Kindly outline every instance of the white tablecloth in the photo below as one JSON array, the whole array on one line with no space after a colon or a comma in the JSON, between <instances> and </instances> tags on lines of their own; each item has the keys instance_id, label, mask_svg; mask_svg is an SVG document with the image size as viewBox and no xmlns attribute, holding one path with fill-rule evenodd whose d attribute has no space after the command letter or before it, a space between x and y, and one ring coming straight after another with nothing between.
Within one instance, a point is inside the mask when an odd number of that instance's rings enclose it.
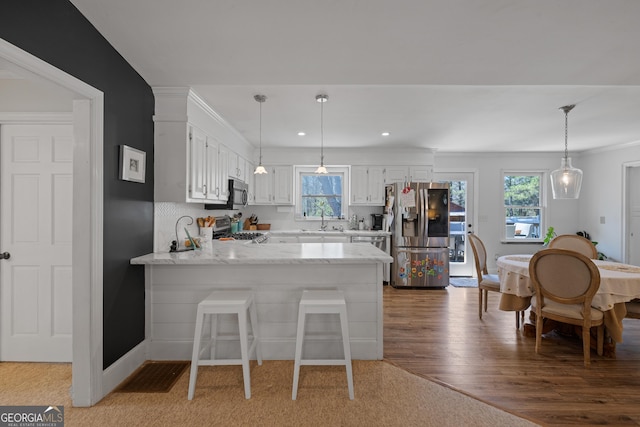
<instances>
[{"instance_id":1,"label":"white tablecloth","mask_svg":"<svg viewBox=\"0 0 640 427\"><path fill-rule=\"evenodd\" d=\"M640 267L609 261L593 260L599 271L601 278L600 286L592 302L592 306L605 313L605 323L613 339L617 342L622 342L622 320L626 313L624 303L635 298L640 298ZM533 255L506 255L497 259L498 273L500 280L501 291L503 295L500 305L501 310L523 310L529 306L530 299L534 294L534 288L529 276L529 261Z\"/></svg>"},{"instance_id":2,"label":"white tablecloth","mask_svg":"<svg viewBox=\"0 0 640 427\"><path fill-rule=\"evenodd\" d=\"M599 271L601 279L599 289L592 301L592 306L602 311L611 310L615 304L629 301L635 298L640 298L640 267L614 262L597 260L593 260ZM529 277L529 261L532 255L509 255L500 257L497 261L498 273L500 278L501 292L523 297L532 296L534 292L533 285Z\"/></svg>"}]
</instances>

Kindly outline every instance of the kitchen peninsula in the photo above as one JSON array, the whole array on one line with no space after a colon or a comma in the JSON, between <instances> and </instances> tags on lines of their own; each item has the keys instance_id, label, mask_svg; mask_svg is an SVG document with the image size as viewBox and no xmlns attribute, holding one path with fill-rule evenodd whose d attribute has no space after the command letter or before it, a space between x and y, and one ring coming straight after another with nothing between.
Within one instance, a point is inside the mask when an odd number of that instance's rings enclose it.
<instances>
[{"instance_id":1,"label":"kitchen peninsula","mask_svg":"<svg viewBox=\"0 0 640 427\"><path fill-rule=\"evenodd\" d=\"M154 360L189 360L191 356L197 304L214 289L251 289L255 294L258 312L259 333L262 340L263 358L275 360L293 359L294 353L299 299L304 289L339 289L345 292L349 322L352 355L354 359L368 360L383 359L383 322L382 304L383 264L393 261L389 255L369 243L277 243L259 244L235 241L223 242L213 241L210 247L200 250L175 253L154 253L131 259L131 264L145 266L145 281L146 303L145 314L147 358ZM341 348L339 321L332 317L316 315L308 320L308 334L321 333L320 339L305 346L305 351L312 359L316 353L322 357L340 356ZM237 348L236 341L221 341L219 357L233 356ZM235 325L230 317L220 322L220 333L232 333Z\"/></svg>"}]
</instances>

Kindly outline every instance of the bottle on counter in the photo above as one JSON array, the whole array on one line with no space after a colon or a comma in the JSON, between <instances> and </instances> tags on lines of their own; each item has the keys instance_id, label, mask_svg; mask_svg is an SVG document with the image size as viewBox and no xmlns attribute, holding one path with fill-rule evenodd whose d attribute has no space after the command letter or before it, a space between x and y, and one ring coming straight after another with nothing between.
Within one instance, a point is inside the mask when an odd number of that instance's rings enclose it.
<instances>
[{"instance_id":1,"label":"bottle on counter","mask_svg":"<svg viewBox=\"0 0 640 427\"><path fill-rule=\"evenodd\" d=\"M350 219L349 224L349 229L354 230L356 230L358 227L357 215L355 214L353 214Z\"/></svg>"}]
</instances>

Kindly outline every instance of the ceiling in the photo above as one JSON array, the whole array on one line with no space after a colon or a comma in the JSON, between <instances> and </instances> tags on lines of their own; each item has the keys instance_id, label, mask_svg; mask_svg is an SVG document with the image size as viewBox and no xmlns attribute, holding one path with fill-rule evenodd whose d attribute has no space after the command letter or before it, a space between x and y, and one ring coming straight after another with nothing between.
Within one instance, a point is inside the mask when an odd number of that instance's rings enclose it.
<instances>
[{"instance_id":1,"label":"ceiling","mask_svg":"<svg viewBox=\"0 0 640 427\"><path fill-rule=\"evenodd\" d=\"M564 147L564 113L558 108L568 104L578 104L569 115L569 148L570 152L640 141L640 24L640 2L633 0L323 0L269 0L265 1L227 0L108 0L70 0L151 86L183 86L190 87L256 147L259 143L259 105L252 96L264 93L262 147L317 147L320 143L320 105L314 101L317 94L326 93L330 99L324 106L324 147L425 147L441 152L518 151L562 151Z\"/></svg>"}]
</instances>

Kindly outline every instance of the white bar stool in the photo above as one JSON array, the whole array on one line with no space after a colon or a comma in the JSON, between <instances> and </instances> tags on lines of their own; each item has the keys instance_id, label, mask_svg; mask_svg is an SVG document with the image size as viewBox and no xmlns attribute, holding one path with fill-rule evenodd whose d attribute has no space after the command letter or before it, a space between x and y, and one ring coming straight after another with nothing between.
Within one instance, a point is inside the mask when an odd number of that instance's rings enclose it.
<instances>
[{"instance_id":1,"label":"white bar stool","mask_svg":"<svg viewBox=\"0 0 640 427\"><path fill-rule=\"evenodd\" d=\"M253 293L249 291L214 291L198 304L189 382L188 399L192 401L194 394L198 369L199 365L242 365L243 369L244 387L246 400L251 397L250 382L249 356L255 349L258 364L262 366L262 356L260 340L257 332L258 326L256 308ZM239 338L241 350L241 359L223 359L215 360L215 344L218 339L217 328L217 314L237 314L239 327L239 336L231 337L235 339ZM211 315L211 338L205 347L201 349L201 343L204 319L207 315ZM253 339L249 348L249 335L247 329L247 316L250 317ZM210 349L210 359L201 359L200 357L206 349Z\"/></svg>"},{"instance_id":2,"label":"white bar stool","mask_svg":"<svg viewBox=\"0 0 640 427\"><path fill-rule=\"evenodd\" d=\"M346 304L343 291L331 290L304 290L299 305L299 311L296 343L292 400L296 400L299 379L300 365L344 365L346 370L349 394L349 398L353 401L354 397L350 344ZM302 359L302 351L303 345L306 315L312 313L339 314L341 326L344 355L344 359Z\"/></svg>"}]
</instances>

